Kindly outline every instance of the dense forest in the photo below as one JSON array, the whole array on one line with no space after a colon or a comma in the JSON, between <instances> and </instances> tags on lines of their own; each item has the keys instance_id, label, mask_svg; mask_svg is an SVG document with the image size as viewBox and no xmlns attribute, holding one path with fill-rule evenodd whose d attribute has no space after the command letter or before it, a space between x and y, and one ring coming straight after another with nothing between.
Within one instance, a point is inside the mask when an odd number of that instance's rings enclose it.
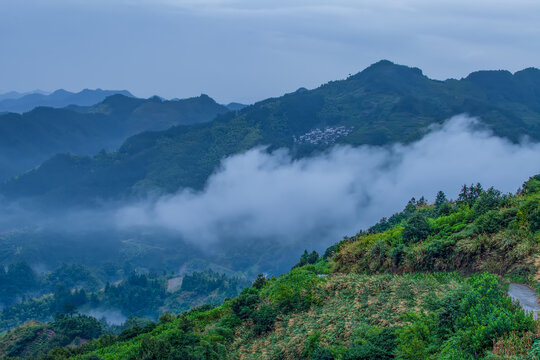
<instances>
[{"instance_id":1,"label":"dense forest","mask_svg":"<svg viewBox=\"0 0 540 360\"><path fill-rule=\"evenodd\" d=\"M513 74L507 71L480 71L460 80L451 79L444 81L431 80L418 69L394 64L388 61L381 61L345 80L333 81L312 90L300 89L296 92L265 100L239 110L223 113L211 122L175 127L162 131L141 133L126 140L117 151L100 153L92 157L76 155L62 154L50 158L39 167L7 181L0 186L0 194L11 200L27 198L64 206L99 203L99 199L116 199L130 197L145 191L173 192L183 188L201 189L224 157L239 153L260 145L269 146L269 150L288 147L296 157L306 156L329 148L336 144L365 145L383 145L395 143L407 143L421 138L429 125L439 124L452 116L464 113L481 118L483 123L497 135L517 142L525 135L534 140L540 139L539 115L540 71L532 67ZM121 111L138 100L114 96L83 116L95 116L112 111ZM174 102L168 102L153 110L153 120L156 112L166 114ZM145 102L145 108L158 107L151 99ZM36 117L44 109L35 114L29 113L27 117Z\"/></svg>"},{"instance_id":2,"label":"dense forest","mask_svg":"<svg viewBox=\"0 0 540 360\"><path fill-rule=\"evenodd\" d=\"M167 101L156 96L148 99L133 98L129 93L118 93L113 95L109 92L104 92L83 101L72 100L71 105L61 108L38 106L22 114L10 113L0 114L0 182L38 166L44 161L57 154L95 155L102 150L112 151L117 149L127 137L145 131L165 130L172 126L209 122L219 114L226 113L229 109L205 95L187 99ZM45 105L53 105L57 103L45 101L55 93L40 102ZM102 99L95 103L87 104L90 100ZM65 99L60 95L60 102L72 98ZM104 94L110 95L105 98Z\"/></svg>"},{"instance_id":3,"label":"dense forest","mask_svg":"<svg viewBox=\"0 0 540 360\"><path fill-rule=\"evenodd\" d=\"M13 263L0 272L0 303L2 307L0 314L0 331L8 330L30 320L51 321L56 313L72 315L76 313L93 314L106 325L115 325L130 318L152 319L156 320L160 314L169 311L178 313L202 304L220 304L224 299L236 296L248 282L244 278L232 277L208 270L180 275L174 274L138 273L127 266L119 272L112 266L104 266L100 269L92 269L79 264L63 265L53 271L37 274L27 263Z\"/></svg>"},{"instance_id":4,"label":"dense forest","mask_svg":"<svg viewBox=\"0 0 540 360\"><path fill-rule=\"evenodd\" d=\"M235 298L227 299L219 306L206 305L175 315L164 312L157 322L137 323L119 332L107 331L92 318L71 313L57 315L54 321L45 325L32 322L8 332L0 339L0 354L5 357L36 356L46 359L351 359L534 359L540 356L539 324L505 293L510 281L524 283L539 290L538 237L540 233L540 174L528 180L516 194L504 194L492 188L484 189L480 184L463 186L458 198L450 201L441 191L432 205L422 199L411 199L402 212L383 219L367 230L346 238L328 248L322 256L306 250L292 270L276 278L260 275ZM195 274L186 284L186 291L210 276L214 279L206 282L205 289L210 292L222 279L216 274ZM134 275L127 282L139 284L153 280Z\"/></svg>"}]
</instances>

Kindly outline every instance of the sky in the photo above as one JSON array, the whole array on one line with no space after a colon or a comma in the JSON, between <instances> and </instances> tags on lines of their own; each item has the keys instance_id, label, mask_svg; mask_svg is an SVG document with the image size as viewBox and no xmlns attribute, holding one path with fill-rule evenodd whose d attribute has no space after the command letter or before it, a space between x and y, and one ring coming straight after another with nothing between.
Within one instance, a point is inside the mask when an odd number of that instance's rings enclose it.
<instances>
[{"instance_id":1,"label":"sky","mask_svg":"<svg viewBox=\"0 0 540 360\"><path fill-rule=\"evenodd\" d=\"M60 88L76 91L86 88L127 89L141 98L156 94L168 98L184 98L206 93L223 104L233 101L249 103L293 91L300 87L313 88L328 81L342 79L382 59L420 68L430 77L438 79L465 77L470 72L482 69L505 69L516 71L528 67L540 67L540 2L533 0L468 0L331 0L91 0L1 0L0 9L0 93L13 90L21 92L36 89L50 91Z\"/></svg>"}]
</instances>

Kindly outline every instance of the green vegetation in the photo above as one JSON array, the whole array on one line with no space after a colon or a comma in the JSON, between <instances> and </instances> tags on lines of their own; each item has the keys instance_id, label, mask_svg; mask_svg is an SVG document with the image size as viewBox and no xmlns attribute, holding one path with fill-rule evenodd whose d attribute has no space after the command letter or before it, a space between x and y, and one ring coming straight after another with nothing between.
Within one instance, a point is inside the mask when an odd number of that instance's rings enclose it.
<instances>
[{"instance_id":1,"label":"green vegetation","mask_svg":"<svg viewBox=\"0 0 540 360\"><path fill-rule=\"evenodd\" d=\"M103 149L116 149L129 136L145 131L154 131L167 129L171 126L193 124L211 121L218 115L229 111L226 107L218 104L206 95L194 98L175 101L163 101L157 97L146 99L139 99L117 94L109 97L95 105L87 107L76 106L60 109L40 107L23 114L7 113L0 116L0 181L4 181L11 177L31 169L57 153L71 153L81 155L95 154Z\"/></svg>"},{"instance_id":2,"label":"green vegetation","mask_svg":"<svg viewBox=\"0 0 540 360\"><path fill-rule=\"evenodd\" d=\"M464 186L456 202L444 201L434 205L419 204L413 198L404 211L380 222L368 230L340 243L334 256L336 271L342 272L379 273L385 272L458 271L465 273L486 271L535 284L536 268L533 260L538 251L538 238L536 225L536 214L540 198L537 193L529 189L534 189L540 178L534 177L524 185L523 193L516 196L503 195L494 189L485 190L478 184L470 187Z\"/></svg>"},{"instance_id":3,"label":"green vegetation","mask_svg":"<svg viewBox=\"0 0 540 360\"><path fill-rule=\"evenodd\" d=\"M419 69L396 65L388 61L382 61L345 80L330 82L314 90L302 90L276 98L268 99L242 109L225 113L209 123L175 127L162 132L147 132L128 138L117 152L99 154L93 157L58 155L43 163L40 167L7 182L0 187L0 193L10 199L29 197L63 204L79 204L93 201L97 198L120 198L149 190L172 192L185 187L200 189L225 156L239 153L260 145L269 145L269 149L288 148L297 157L306 156L318 151L323 151L336 144L363 145L384 145L398 142L407 143L421 138L429 125L440 123L454 115L465 113L478 117L499 136L515 141L526 135L535 140L540 139L540 109L536 95L540 90L540 70L528 69L512 74L505 71L488 71L474 73L461 80L434 81L424 76ZM129 100L113 97L95 111L102 113L131 106ZM344 130L322 142L303 137L317 129L321 131L327 128Z\"/></svg>"},{"instance_id":4,"label":"green vegetation","mask_svg":"<svg viewBox=\"0 0 540 360\"><path fill-rule=\"evenodd\" d=\"M70 314L79 313L104 313L109 309L115 310L125 318L138 317L157 319L160 314L168 311L181 312L202 304L220 304L224 299L236 296L248 282L236 277L230 277L211 271L197 272L176 278L182 280L182 286L169 290L167 284L168 277L163 275L130 273L125 279L112 285L108 282L103 285L102 280L97 278L90 269L80 265L63 265L55 271L39 276L23 262L9 266L6 278L13 283L19 283L18 292L2 299L5 306L0 312L0 330L8 330L30 320L47 321L52 320L54 313ZM14 288L6 287L7 291Z\"/></svg>"},{"instance_id":5,"label":"green vegetation","mask_svg":"<svg viewBox=\"0 0 540 360\"><path fill-rule=\"evenodd\" d=\"M0 345L0 357L4 358L11 357L40 357L46 355L51 349L68 345L73 346L77 346L82 344L103 334L104 328L97 320L92 317L83 315L71 316L57 314L52 322L45 325L35 322L29 322L3 335Z\"/></svg>"},{"instance_id":6,"label":"green vegetation","mask_svg":"<svg viewBox=\"0 0 540 360\"><path fill-rule=\"evenodd\" d=\"M292 270L276 278L261 275L235 298L226 300L219 306L204 305L177 315L163 314L157 323L136 324L115 335L108 333L78 346L55 347L43 359L336 359L537 359L540 353L540 322L534 320L506 295L508 281L521 281L537 287L540 283L539 249L540 175L530 179L516 195L504 195L493 189L485 190L479 185L464 186L457 200L451 202L440 192L434 204L427 204L424 199L410 201L403 211L379 222L371 228L330 247L321 258L316 252L305 252ZM0 340L3 354L27 355L35 342L35 335L22 335L41 324L30 323L7 333ZM223 281L213 273L203 274L192 274L185 288L191 289L197 281L207 292ZM88 338L99 336L97 331L91 334ZM131 281L144 281L135 276ZM4 349L15 349L11 354Z\"/></svg>"}]
</instances>

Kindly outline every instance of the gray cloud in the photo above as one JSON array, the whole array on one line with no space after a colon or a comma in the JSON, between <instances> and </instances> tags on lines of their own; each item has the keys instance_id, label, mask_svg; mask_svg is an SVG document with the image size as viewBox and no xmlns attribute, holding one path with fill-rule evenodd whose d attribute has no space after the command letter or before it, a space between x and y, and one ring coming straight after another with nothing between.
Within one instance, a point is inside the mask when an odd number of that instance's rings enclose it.
<instances>
[{"instance_id":1,"label":"gray cloud","mask_svg":"<svg viewBox=\"0 0 540 360\"><path fill-rule=\"evenodd\" d=\"M422 68L428 75L436 78L461 77L474 70L506 68L513 71L540 64L540 53L534 45L540 35L540 3L526 0L508 1L450 1L406 0L378 1L374 0L296 1L143 0L83 1L47 0L0 1L0 31L8 36L0 37L0 47L6 56L0 57L0 91L66 88L73 91L83 88L126 88L141 96L159 94L168 97L184 97L207 93L224 102L233 100L250 102L292 91L301 86L311 88L327 81L346 77L383 58Z\"/></svg>"},{"instance_id":2,"label":"gray cloud","mask_svg":"<svg viewBox=\"0 0 540 360\"><path fill-rule=\"evenodd\" d=\"M419 197L423 195L432 200L438 190L442 190L455 199L461 185L480 182L485 186L494 186L504 192L515 192L528 177L540 172L540 144L524 142L513 144L480 127L476 120L463 116L458 116L449 120L441 127L433 128L420 140L408 145L396 145L386 148L365 146L357 148L342 146L317 157L294 160L286 150L279 150L269 153L260 147L224 160L220 169L210 178L204 191L183 190L177 194L126 206L118 210L116 217L120 230L136 227L167 229L194 243L207 244L229 239L244 241L270 240L301 243L306 246L328 246L346 235L350 235L377 222L380 218L401 210L412 196Z\"/></svg>"}]
</instances>

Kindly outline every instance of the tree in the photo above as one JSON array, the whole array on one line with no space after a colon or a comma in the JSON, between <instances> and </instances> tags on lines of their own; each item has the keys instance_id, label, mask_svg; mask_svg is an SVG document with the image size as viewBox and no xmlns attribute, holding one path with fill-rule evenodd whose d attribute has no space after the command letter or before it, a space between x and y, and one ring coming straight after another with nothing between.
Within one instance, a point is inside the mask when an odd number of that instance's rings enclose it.
<instances>
[{"instance_id":1,"label":"tree","mask_svg":"<svg viewBox=\"0 0 540 360\"><path fill-rule=\"evenodd\" d=\"M258 274L256 280L253 282L252 287L256 289L261 289L263 288L265 283L266 283L266 277L262 274Z\"/></svg>"},{"instance_id":2,"label":"tree","mask_svg":"<svg viewBox=\"0 0 540 360\"><path fill-rule=\"evenodd\" d=\"M256 290L249 288L245 288L239 296L232 301L231 306L233 313L241 319L244 320L250 317L255 308L259 302L259 296Z\"/></svg>"},{"instance_id":3,"label":"tree","mask_svg":"<svg viewBox=\"0 0 540 360\"><path fill-rule=\"evenodd\" d=\"M437 216L445 216L450 214L452 210L452 206L448 200L444 192L440 191L439 191L436 196L435 205L435 209Z\"/></svg>"},{"instance_id":4,"label":"tree","mask_svg":"<svg viewBox=\"0 0 540 360\"><path fill-rule=\"evenodd\" d=\"M407 222L403 230L402 235L404 241L408 243L411 242L421 241L425 239L429 236L430 232L430 226L425 217L421 214L417 212L412 215Z\"/></svg>"},{"instance_id":5,"label":"tree","mask_svg":"<svg viewBox=\"0 0 540 360\"><path fill-rule=\"evenodd\" d=\"M313 252L309 253L305 250L299 261L293 268L299 267L310 264L314 264L319 258L319 254L315 251L311 251Z\"/></svg>"},{"instance_id":6,"label":"tree","mask_svg":"<svg viewBox=\"0 0 540 360\"><path fill-rule=\"evenodd\" d=\"M484 193L484 191L481 184L477 183L476 185L472 185L472 183L470 187L467 187L467 185L463 185L463 186L458 197L458 203L465 203L469 205L469 207L472 207L477 199Z\"/></svg>"},{"instance_id":7,"label":"tree","mask_svg":"<svg viewBox=\"0 0 540 360\"><path fill-rule=\"evenodd\" d=\"M407 204L404 210L404 213L408 213L409 214L414 212L415 210L416 212L416 201L415 197L412 197Z\"/></svg>"},{"instance_id":8,"label":"tree","mask_svg":"<svg viewBox=\"0 0 540 360\"><path fill-rule=\"evenodd\" d=\"M447 202L447 199L445 194L443 191L439 191L436 196L435 205L435 206L437 209L441 207L443 204Z\"/></svg>"},{"instance_id":9,"label":"tree","mask_svg":"<svg viewBox=\"0 0 540 360\"><path fill-rule=\"evenodd\" d=\"M262 305L257 311L253 312L252 317L254 324L254 331L256 335L260 335L266 333L274 329L274 324L277 314L277 310L274 306L270 305Z\"/></svg>"}]
</instances>

